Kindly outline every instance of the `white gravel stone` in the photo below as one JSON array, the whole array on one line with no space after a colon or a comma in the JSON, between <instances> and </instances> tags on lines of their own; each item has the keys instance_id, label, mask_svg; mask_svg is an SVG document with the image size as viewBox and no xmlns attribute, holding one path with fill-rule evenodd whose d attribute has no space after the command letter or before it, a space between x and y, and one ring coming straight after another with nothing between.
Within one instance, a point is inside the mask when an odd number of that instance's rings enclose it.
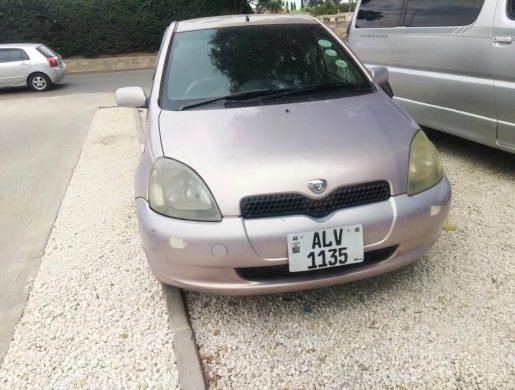
<instances>
[{"instance_id":1,"label":"white gravel stone","mask_svg":"<svg viewBox=\"0 0 515 390\"><path fill-rule=\"evenodd\" d=\"M22 318L16 328L14 337L0 370L0 389L113 389L124 388L137 389L178 388L178 378L172 340L161 286L151 274L141 247L133 201L133 178L139 155L133 112L129 109L112 108L98 110L83 146L83 150L59 212Z\"/></svg>"},{"instance_id":2,"label":"white gravel stone","mask_svg":"<svg viewBox=\"0 0 515 390\"><path fill-rule=\"evenodd\" d=\"M268 296L234 298L188 293L187 300L193 326L210 388L262 389L509 389L515 386L515 156L443 134L431 134L442 154L454 192L452 210L448 221L457 225L458 231L443 233L441 239L428 255L419 261L394 273L350 284L299 293ZM312 313L305 312L307 306L312 307Z\"/></svg>"}]
</instances>

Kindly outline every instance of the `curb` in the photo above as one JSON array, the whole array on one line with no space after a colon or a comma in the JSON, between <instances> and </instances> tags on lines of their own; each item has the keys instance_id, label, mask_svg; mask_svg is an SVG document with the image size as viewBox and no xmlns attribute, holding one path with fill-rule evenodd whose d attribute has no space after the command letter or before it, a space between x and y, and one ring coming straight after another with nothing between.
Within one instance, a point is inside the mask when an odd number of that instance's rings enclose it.
<instances>
[{"instance_id":1,"label":"curb","mask_svg":"<svg viewBox=\"0 0 515 390\"><path fill-rule=\"evenodd\" d=\"M142 125L141 117L140 116L139 109L135 108L133 111L137 131L138 141L140 144L140 148L144 148L144 131ZM143 152L143 149L139 151Z\"/></svg>"},{"instance_id":2,"label":"curb","mask_svg":"<svg viewBox=\"0 0 515 390\"><path fill-rule=\"evenodd\" d=\"M118 73L122 72L139 71L152 70L155 68L153 67L142 67L140 68L118 69L106 70L84 71L67 71L67 76L74 75L90 74L107 73Z\"/></svg>"},{"instance_id":3,"label":"curb","mask_svg":"<svg viewBox=\"0 0 515 390\"><path fill-rule=\"evenodd\" d=\"M199 390L207 388L204 374L193 331L191 327L183 292L179 289L175 287L163 284L163 289L165 296L166 306L169 317L170 328L173 334L173 342L177 364L180 387L183 390Z\"/></svg>"}]
</instances>

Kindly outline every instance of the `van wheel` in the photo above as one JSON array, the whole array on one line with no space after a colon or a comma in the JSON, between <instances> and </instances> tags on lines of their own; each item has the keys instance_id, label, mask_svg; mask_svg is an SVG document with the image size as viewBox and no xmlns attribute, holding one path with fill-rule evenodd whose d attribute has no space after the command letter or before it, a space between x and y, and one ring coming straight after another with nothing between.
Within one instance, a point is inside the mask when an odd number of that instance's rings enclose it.
<instances>
[{"instance_id":1,"label":"van wheel","mask_svg":"<svg viewBox=\"0 0 515 390\"><path fill-rule=\"evenodd\" d=\"M48 90L51 88L52 84L49 78L45 74L41 73L36 73L31 75L30 75L28 79L28 85L30 89L36 92L43 92Z\"/></svg>"},{"instance_id":2,"label":"van wheel","mask_svg":"<svg viewBox=\"0 0 515 390\"><path fill-rule=\"evenodd\" d=\"M391 98L395 97L394 96L394 93L392 88L391 87L391 86L388 82L384 84L381 84L381 87L386 94Z\"/></svg>"}]
</instances>

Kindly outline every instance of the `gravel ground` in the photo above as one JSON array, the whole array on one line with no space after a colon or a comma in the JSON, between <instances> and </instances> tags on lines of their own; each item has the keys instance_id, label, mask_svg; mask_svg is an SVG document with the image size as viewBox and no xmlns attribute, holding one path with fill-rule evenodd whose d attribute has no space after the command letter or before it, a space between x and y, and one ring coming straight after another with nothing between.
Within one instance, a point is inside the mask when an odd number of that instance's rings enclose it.
<instances>
[{"instance_id":1,"label":"gravel ground","mask_svg":"<svg viewBox=\"0 0 515 390\"><path fill-rule=\"evenodd\" d=\"M250 389L370 389L374 388L399 389L433 388L442 389L515 389L515 156L443 134L431 134L441 152L454 192L453 205L449 221L457 226L457 230L445 232L430 253L421 260L394 273L355 283L300 293L244 298L222 297L188 293L187 300L194 330L211 388Z\"/></svg>"},{"instance_id":2,"label":"gravel ground","mask_svg":"<svg viewBox=\"0 0 515 390\"><path fill-rule=\"evenodd\" d=\"M28 302L0 371L0 389L169 389L178 388L178 379L163 293L160 285L151 274L141 247L133 202L133 176L139 156L133 111L127 109L114 108L98 110L83 148L81 156L59 212Z\"/></svg>"}]
</instances>

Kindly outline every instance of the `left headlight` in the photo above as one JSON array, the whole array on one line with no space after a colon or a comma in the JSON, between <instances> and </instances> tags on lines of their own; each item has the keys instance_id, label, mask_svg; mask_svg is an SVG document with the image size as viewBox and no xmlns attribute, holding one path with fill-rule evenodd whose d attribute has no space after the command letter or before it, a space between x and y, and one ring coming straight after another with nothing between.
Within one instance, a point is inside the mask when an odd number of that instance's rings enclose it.
<instances>
[{"instance_id":1,"label":"left headlight","mask_svg":"<svg viewBox=\"0 0 515 390\"><path fill-rule=\"evenodd\" d=\"M160 158L155 161L150 176L148 194L150 208L159 213L169 217L186 220L199 221L208 221L213 222L223 220L218 207L210 191L199 175L190 168L185 165L174 160L164 158Z\"/></svg>"},{"instance_id":2,"label":"left headlight","mask_svg":"<svg viewBox=\"0 0 515 390\"><path fill-rule=\"evenodd\" d=\"M407 192L408 195L415 195L428 189L439 183L443 176L443 163L436 148L423 131L419 130L415 135L412 141L410 151L409 168Z\"/></svg>"}]
</instances>

